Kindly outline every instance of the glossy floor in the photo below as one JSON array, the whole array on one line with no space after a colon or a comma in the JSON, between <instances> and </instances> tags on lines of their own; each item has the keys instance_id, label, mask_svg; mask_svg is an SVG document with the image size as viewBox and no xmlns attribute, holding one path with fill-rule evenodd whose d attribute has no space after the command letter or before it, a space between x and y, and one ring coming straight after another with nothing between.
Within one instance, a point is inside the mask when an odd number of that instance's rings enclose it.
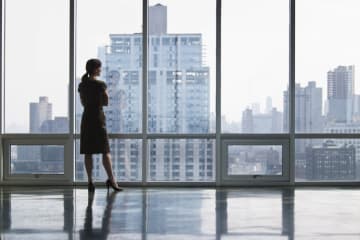
<instances>
[{"instance_id":1,"label":"glossy floor","mask_svg":"<svg viewBox=\"0 0 360 240\"><path fill-rule=\"evenodd\" d=\"M105 188L97 188L94 195L88 195L87 189L79 188L68 188L60 189L36 188L0 187L1 213L0 233L1 239L38 239L150 239L159 240L164 239L168 240L175 239L183 240L188 239L220 239L224 240L237 239L360 239L360 189L314 188L251 189L247 188L225 189L217 189L149 188L145 189L133 188L128 188L124 192L107 194Z\"/></svg>"}]
</instances>

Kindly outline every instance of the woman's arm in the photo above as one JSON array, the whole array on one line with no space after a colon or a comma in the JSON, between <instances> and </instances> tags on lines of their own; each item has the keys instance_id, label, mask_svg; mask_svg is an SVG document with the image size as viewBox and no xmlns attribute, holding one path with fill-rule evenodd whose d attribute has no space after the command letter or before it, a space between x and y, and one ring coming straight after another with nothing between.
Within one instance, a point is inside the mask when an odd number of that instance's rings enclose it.
<instances>
[{"instance_id":1,"label":"woman's arm","mask_svg":"<svg viewBox=\"0 0 360 240\"><path fill-rule=\"evenodd\" d=\"M109 97L107 91L105 90L103 91L102 100L102 106L108 106Z\"/></svg>"},{"instance_id":2,"label":"woman's arm","mask_svg":"<svg viewBox=\"0 0 360 240\"><path fill-rule=\"evenodd\" d=\"M78 93L80 94L80 100L83 107L85 107L85 102L84 97L82 93Z\"/></svg>"}]
</instances>

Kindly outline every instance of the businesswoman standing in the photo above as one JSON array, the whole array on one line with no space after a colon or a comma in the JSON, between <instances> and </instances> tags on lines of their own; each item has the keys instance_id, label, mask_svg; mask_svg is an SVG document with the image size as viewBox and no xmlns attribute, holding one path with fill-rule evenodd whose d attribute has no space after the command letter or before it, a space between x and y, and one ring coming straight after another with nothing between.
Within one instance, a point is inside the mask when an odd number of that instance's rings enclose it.
<instances>
[{"instance_id":1,"label":"businesswoman standing","mask_svg":"<svg viewBox=\"0 0 360 240\"><path fill-rule=\"evenodd\" d=\"M101 61L97 59L89 59L86 64L86 72L82 77L81 82L78 87L78 91L80 95L81 102L84 108L84 109L81 121L80 140L80 153L85 155L85 166L88 178L88 192L95 192L95 187L92 178L92 173L93 165L92 154L102 154L102 162L108 177L106 184L108 191L110 186L116 191L120 191L122 190L117 184L113 174L109 143L106 128L105 115L103 111L103 106L108 106L108 95L106 91L107 86L104 82L96 79L96 77L100 76L101 70Z\"/></svg>"}]
</instances>

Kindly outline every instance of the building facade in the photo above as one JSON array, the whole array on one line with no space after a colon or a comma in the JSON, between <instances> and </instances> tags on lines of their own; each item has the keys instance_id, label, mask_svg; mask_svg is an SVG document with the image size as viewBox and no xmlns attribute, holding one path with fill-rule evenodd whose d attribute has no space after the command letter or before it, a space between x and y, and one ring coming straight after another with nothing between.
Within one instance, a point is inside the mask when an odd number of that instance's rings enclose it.
<instances>
[{"instance_id":1,"label":"building facade","mask_svg":"<svg viewBox=\"0 0 360 240\"><path fill-rule=\"evenodd\" d=\"M329 140L318 146L310 146L306 148L306 178L309 180L356 180L356 163L355 159L356 151L354 145L341 145L337 144L330 140Z\"/></svg>"},{"instance_id":2,"label":"building facade","mask_svg":"<svg viewBox=\"0 0 360 240\"><path fill-rule=\"evenodd\" d=\"M342 122L349 123L352 121L352 117L354 110L353 103L354 105L354 75L355 71L354 66L339 66L333 70L328 71L327 76L327 88L328 86L327 94L328 108L327 118L327 122Z\"/></svg>"}]
</instances>

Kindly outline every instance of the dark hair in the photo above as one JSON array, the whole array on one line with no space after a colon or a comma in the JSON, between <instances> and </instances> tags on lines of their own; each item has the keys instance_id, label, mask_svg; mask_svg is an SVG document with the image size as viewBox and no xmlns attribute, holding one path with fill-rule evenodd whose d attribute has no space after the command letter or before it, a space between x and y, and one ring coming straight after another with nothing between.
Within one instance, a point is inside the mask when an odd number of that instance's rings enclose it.
<instances>
[{"instance_id":1,"label":"dark hair","mask_svg":"<svg viewBox=\"0 0 360 240\"><path fill-rule=\"evenodd\" d=\"M84 81L88 79L89 79L90 75L94 73L97 68L101 67L101 61L98 59L89 59L86 63L86 73L82 76L81 80Z\"/></svg>"}]
</instances>

